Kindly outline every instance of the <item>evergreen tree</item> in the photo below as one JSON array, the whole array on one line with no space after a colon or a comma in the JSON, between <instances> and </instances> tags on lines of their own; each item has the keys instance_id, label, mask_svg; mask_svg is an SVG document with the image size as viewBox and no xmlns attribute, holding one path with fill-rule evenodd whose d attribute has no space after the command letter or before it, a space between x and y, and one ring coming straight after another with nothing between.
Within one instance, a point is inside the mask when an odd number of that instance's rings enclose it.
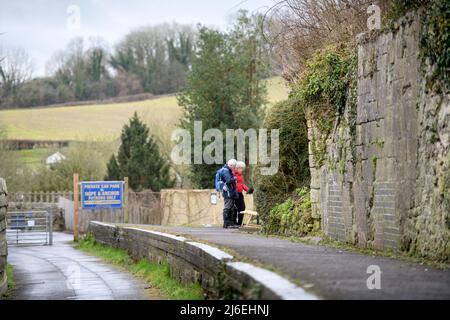
<instances>
[{"instance_id":1,"label":"evergreen tree","mask_svg":"<svg viewBox=\"0 0 450 320\"><path fill-rule=\"evenodd\" d=\"M128 124L124 126L121 136L121 145L118 152L117 159L114 155L109 162L108 168L107 178L113 180L121 180L125 177L129 178L130 187L136 191L140 191L144 189L150 189L154 191L159 191L164 188L169 188L174 186L174 180L170 176L170 167L168 161L161 156L157 145L153 138L149 133L149 128L141 121L136 112Z\"/></svg>"},{"instance_id":2,"label":"evergreen tree","mask_svg":"<svg viewBox=\"0 0 450 320\"><path fill-rule=\"evenodd\" d=\"M204 27L200 29L196 55L193 59L191 71L188 75L186 87L177 98L179 103L184 108L184 116L181 122L181 126L190 131L193 137L194 121L202 121L204 131L213 128L222 130L225 138L225 129L241 129L246 130L252 128L256 129L260 127L263 116L262 106L266 103L266 88L262 78L267 77L268 64L265 60L268 56L262 37L260 27L261 19L258 15L249 17L243 11L231 31L226 33ZM213 184L213 177L219 165L193 164L191 168L192 176L191 180L196 187L203 188L211 188Z\"/></svg>"},{"instance_id":3,"label":"evergreen tree","mask_svg":"<svg viewBox=\"0 0 450 320\"><path fill-rule=\"evenodd\" d=\"M112 155L107 165L107 175L105 178L105 180L110 181L120 180L121 175L119 166L117 162L116 157L115 155Z\"/></svg>"}]
</instances>

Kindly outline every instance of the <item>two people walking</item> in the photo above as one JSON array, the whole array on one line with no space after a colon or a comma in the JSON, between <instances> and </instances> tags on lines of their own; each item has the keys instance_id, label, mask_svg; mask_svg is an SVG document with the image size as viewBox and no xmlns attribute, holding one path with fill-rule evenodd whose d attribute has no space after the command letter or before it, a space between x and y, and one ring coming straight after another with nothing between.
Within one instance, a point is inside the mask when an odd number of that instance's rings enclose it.
<instances>
[{"instance_id":1,"label":"two people walking","mask_svg":"<svg viewBox=\"0 0 450 320\"><path fill-rule=\"evenodd\" d=\"M245 170L245 163L241 161L236 161L235 159L231 159L223 168L219 169L216 175L216 190L221 191L224 199L224 211L223 209L224 228L237 228L241 226L243 218L243 214L240 213L245 210L245 204L243 191L249 192L249 189L245 183L243 175L243 171Z\"/></svg>"}]
</instances>

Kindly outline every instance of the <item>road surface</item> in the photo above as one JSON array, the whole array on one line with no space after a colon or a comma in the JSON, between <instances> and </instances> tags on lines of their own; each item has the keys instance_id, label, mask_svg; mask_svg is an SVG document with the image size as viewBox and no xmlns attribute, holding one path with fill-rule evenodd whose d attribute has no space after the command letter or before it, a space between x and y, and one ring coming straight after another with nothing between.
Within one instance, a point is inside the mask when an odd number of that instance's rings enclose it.
<instances>
[{"instance_id":1,"label":"road surface","mask_svg":"<svg viewBox=\"0 0 450 320\"><path fill-rule=\"evenodd\" d=\"M13 265L16 288L11 299L30 300L136 300L159 299L158 295L145 289L146 284L133 276L129 273L109 264L102 262L99 258L91 256L75 249L71 241L73 236L62 233L54 233L54 246L37 246L9 247L8 263Z\"/></svg>"}]
</instances>

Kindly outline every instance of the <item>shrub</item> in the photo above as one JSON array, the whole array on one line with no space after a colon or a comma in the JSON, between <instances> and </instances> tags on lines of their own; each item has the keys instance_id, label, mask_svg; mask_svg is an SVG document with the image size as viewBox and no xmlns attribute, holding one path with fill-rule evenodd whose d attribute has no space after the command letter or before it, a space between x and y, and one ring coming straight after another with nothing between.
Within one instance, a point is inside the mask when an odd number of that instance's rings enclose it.
<instances>
[{"instance_id":1,"label":"shrub","mask_svg":"<svg viewBox=\"0 0 450 320\"><path fill-rule=\"evenodd\" d=\"M264 176L259 173L258 166L254 174L255 196L255 205L264 223L269 212L275 205L285 201L289 194L297 188L304 186L308 186L310 182L310 176L308 158L308 142L306 121L303 109L297 105L291 100L287 100L274 105L269 111L265 120L264 127L269 130L274 129L280 129L280 147L279 151L280 161L279 170L275 175L269 176Z\"/></svg>"},{"instance_id":2,"label":"shrub","mask_svg":"<svg viewBox=\"0 0 450 320\"><path fill-rule=\"evenodd\" d=\"M79 173L81 181L97 181L101 180L106 172L106 163L108 158L113 152L113 144L106 142L77 142L71 144L68 150L64 153L67 158L59 163L53 165L49 168L43 166L39 168L32 175L32 182L29 187L34 190L39 191L61 191L73 189L73 173Z\"/></svg>"},{"instance_id":3,"label":"shrub","mask_svg":"<svg viewBox=\"0 0 450 320\"><path fill-rule=\"evenodd\" d=\"M313 218L311 212L311 205L309 189L305 187L298 189L284 202L275 206L270 212L267 218L263 229L266 233L290 236L303 236L314 233L320 229L320 220Z\"/></svg>"},{"instance_id":4,"label":"shrub","mask_svg":"<svg viewBox=\"0 0 450 320\"><path fill-rule=\"evenodd\" d=\"M332 130L337 117L343 114L344 108L348 105L352 111L356 108L356 87L357 57L354 49L351 47L339 46L330 46L316 52L316 54L307 64L307 68L294 88L293 96L300 106L302 106L305 110L306 117L313 122L314 128L318 130L320 134L316 134L312 137L311 148L316 167L323 165L326 155L326 141Z\"/></svg>"}]
</instances>

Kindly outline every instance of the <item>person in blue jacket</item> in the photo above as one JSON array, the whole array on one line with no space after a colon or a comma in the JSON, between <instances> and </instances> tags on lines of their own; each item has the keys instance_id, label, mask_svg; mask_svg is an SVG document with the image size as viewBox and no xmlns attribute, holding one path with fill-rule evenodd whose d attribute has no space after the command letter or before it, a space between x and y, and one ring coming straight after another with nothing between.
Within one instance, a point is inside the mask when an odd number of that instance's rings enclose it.
<instances>
[{"instance_id":1,"label":"person in blue jacket","mask_svg":"<svg viewBox=\"0 0 450 320\"><path fill-rule=\"evenodd\" d=\"M224 200L224 204L223 215L224 223L223 228L235 228L239 227L233 222L233 212L235 204L235 200L239 197L236 188L236 178L233 173L234 168L235 169L237 161L234 159L230 159L226 165L222 169L221 175L221 179L223 182L223 188L222 193Z\"/></svg>"}]
</instances>

